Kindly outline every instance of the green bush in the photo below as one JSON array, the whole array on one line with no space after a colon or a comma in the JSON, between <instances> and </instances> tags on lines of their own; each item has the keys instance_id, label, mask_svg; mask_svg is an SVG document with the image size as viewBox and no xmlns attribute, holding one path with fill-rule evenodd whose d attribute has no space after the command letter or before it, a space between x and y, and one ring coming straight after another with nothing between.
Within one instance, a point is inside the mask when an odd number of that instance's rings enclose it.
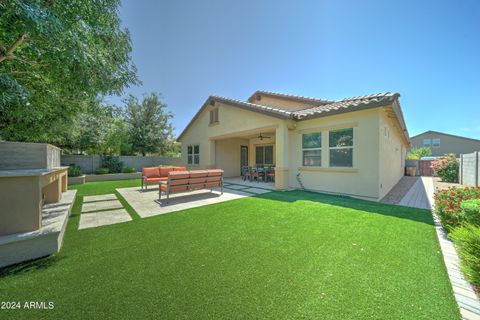
<instances>
[{"instance_id":1,"label":"green bush","mask_svg":"<svg viewBox=\"0 0 480 320\"><path fill-rule=\"evenodd\" d=\"M479 287L480 287L480 227L469 224L466 224L461 227L456 228L450 233L449 237L453 239L456 245L459 250L459 254L461 258L461 266L469 281Z\"/></svg>"},{"instance_id":2,"label":"green bush","mask_svg":"<svg viewBox=\"0 0 480 320\"><path fill-rule=\"evenodd\" d=\"M409 153L407 153L407 159L412 160L419 160L423 157L427 157L432 155L432 152L430 148L424 147L413 147Z\"/></svg>"},{"instance_id":3,"label":"green bush","mask_svg":"<svg viewBox=\"0 0 480 320\"><path fill-rule=\"evenodd\" d=\"M471 199L473 200L469 200L463 201L460 205L460 206L463 211L465 220L469 223L474 224L472 225L480 226L480 199Z\"/></svg>"},{"instance_id":4,"label":"green bush","mask_svg":"<svg viewBox=\"0 0 480 320\"><path fill-rule=\"evenodd\" d=\"M122 170L123 173L133 173L137 172L135 168L127 166L124 166Z\"/></svg>"},{"instance_id":5,"label":"green bush","mask_svg":"<svg viewBox=\"0 0 480 320\"><path fill-rule=\"evenodd\" d=\"M71 177L77 177L82 175L83 174L80 167L74 164L70 164L68 170L68 176Z\"/></svg>"},{"instance_id":6,"label":"green bush","mask_svg":"<svg viewBox=\"0 0 480 320\"><path fill-rule=\"evenodd\" d=\"M462 202L473 199L480 199L480 187L467 187L463 188L454 187L436 192L434 197L435 201L435 211L440 217L442 225L448 230L453 227L458 226L460 222L464 220L464 213L461 207Z\"/></svg>"},{"instance_id":7,"label":"green bush","mask_svg":"<svg viewBox=\"0 0 480 320\"><path fill-rule=\"evenodd\" d=\"M124 163L119 160L119 157L115 156L111 156L107 155L102 157L102 162L101 167L103 167L108 168L110 173L120 173L122 172L123 164Z\"/></svg>"},{"instance_id":8,"label":"green bush","mask_svg":"<svg viewBox=\"0 0 480 320\"><path fill-rule=\"evenodd\" d=\"M458 182L459 170L459 163L456 158L455 154L448 154L438 160L433 161L432 166L435 175L436 175L442 179L442 181L449 182Z\"/></svg>"},{"instance_id":9,"label":"green bush","mask_svg":"<svg viewBox=\"0 0 480 320\"><path fill-rule=\"evenodd\" d=\"M97 169L96 168L95 173L100 175L103 174L107 174L109 173L109 169L105 167L101 167Z\"/></svg>"}]
</instances>

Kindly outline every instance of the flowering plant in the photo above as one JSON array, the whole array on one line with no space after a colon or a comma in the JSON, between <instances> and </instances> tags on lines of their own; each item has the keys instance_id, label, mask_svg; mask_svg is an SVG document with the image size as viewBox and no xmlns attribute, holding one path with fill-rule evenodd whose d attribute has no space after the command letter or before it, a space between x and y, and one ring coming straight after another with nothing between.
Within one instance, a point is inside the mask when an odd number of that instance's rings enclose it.
<instances>
[{"instance_id":1,"label":"flowering plant","mask_svg":"<svg viewBox=\"0 0 480 320\"><path fill-rule=\"evenodd\" d=\"M458 182L459 168L459 164L454 154L448 154L438 160L432 161L431 167L436 175L442 179L442 181L449 182Z\"/></svg>"},{"instance_id":2,"label":"flowering plant","mask_svg":"<svg viewBox=\"0 0 480 320\"><path fill-rule=\"evenodd\" d=\"M465 200L476 199L480 199L480 187L466 187L464 188L452 187L447 189L438 191L434 196L435 202L435 210L441 219L441 223L445 228L449 229L458 225L464 218L463 210L460 206L461 202Z\"/></svg>"}]
</instances>

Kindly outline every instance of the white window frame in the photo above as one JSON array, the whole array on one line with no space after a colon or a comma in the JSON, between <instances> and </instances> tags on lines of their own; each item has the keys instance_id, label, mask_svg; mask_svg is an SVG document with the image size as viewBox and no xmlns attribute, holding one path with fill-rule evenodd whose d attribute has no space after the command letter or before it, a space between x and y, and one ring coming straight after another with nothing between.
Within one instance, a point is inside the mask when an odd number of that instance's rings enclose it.
<instances>
[{"instance_id":1,"label":"white window frame","mask_svg":"<svg viewBox=\"0 0 480 320\"><path fill-rule=\"evenodd\" d=\"M323 132L321 131L315 131L317 132L313 132L303 133L301 137L302 153L302 166L309 167L322 167L322 162L323 164L322 157L322 144ZM320 135L320 147L308 148L304 148L303 145L303 136L307 134L312 134L314 133L319 133ZM305 164L304 157L304 151L320 151L320 165L309 165Z\"/></svg>"},{"instance_id":2,"label":"white window frame","mask_svg":"<svg viewBox=\"0 0 480 320\"><path fill-rule=\"evenodd\" d=\"M354 140L355 134L353 126L352 128L346 128L329 130L328 133L328 137L329 163L329 167L336 168L353 168L354 166L354 156L355 138ZM330 147L330 133L336 131L348 130L351 129L352 131L352 146L332 147ZM333 166L330 160L331 158L331 150L340 150L343 149L351 149L352 151L352 162L351 166L343 166L339 167L337 166Z\"/></svg>"},{"instance_id":3,"label":"white window frame","mask_svg":"<svg viewBox=\"0 0 480 320\"><path fill-rule=\"evenodd\" d=\"M423 147L431 147L432 143L431 139L423 139ZM428 142L426 145L427 140Z\"/></svg>"},{"instance_id":4,"label":"white window frame","mask_svg":"<svg viewBox=\"0 0 480 320\"><path fill-rule=\"evenodd\" d=\"M198 144L192 144L187 146L187 164L192 165L198 165L200 162L200 145ZM198 161L196 164L195 161L195 156L198 156ZM198 148L198 153L195 153L195 149L196 145ZM189 150L191 147L191 152L189 152Z\"/></svg>"},{"instance_id":5,"label":"white window frame","mask_svg":"<svg viewBox=\"0 0 480 320\"><path fill-rule=\"evenodd\" d=\"M432 147L435 148L440 148L441 143L441 139L439 138L433 138L431 144ZM434 141L435 141L438 140L438 145L436 145Z\"/></svg>"}]
</instances>

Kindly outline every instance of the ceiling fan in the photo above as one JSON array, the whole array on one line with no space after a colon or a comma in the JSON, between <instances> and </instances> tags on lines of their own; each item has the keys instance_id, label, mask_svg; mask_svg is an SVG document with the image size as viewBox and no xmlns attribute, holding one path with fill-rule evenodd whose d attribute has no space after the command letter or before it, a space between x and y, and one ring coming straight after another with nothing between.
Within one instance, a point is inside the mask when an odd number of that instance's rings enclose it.
<instances>
[{"instance_id":1,"label":"ceiling fan","mask_svg":"<svg viewBox=\"0 0 480 320\"><path fill-rule=\"evenodd\" d=\"M272 137L267 136L263 136L261 132L258 137L260 140L266 139L270 139Z\"/></svg>"}]
</instances>

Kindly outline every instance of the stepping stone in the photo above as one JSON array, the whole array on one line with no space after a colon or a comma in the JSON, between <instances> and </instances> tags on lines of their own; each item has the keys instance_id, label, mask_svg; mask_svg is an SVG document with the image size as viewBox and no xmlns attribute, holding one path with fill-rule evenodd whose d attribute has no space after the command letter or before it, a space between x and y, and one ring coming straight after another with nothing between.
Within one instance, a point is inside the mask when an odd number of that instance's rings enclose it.
<instances>
[{"instance_id":1,"label":"stepping stone","mask_svg":"<svg viewBox=\"0 0 480 320\"><path fill-rule=\"evenodd\" d=\"M106 194L104 195L85 196L84 195L83 202L85 203L90 202L101 201L112 200L116 200L117 198L115 194Z\"/></svg>"},{"instance_id":2,"label":"stepping stone","mask_svg":"<svg viewBox=\"0 0 480 320\"><path fill-rule=\"evenodd\" d=\"M225 188L236 190L239 190L247 188L249 188L248 186L240 185L232 185L234 184L226 186L224 185Z\"/></svg>"},{"instance_id":3,"label":"stepping stone","mask_svg":"<svg viewBox=\"0 0 480 320\"><path fill-rule=\"evenodd\" d=\"M242 190L242 191L256 194L261 194L270 192L273 190L269 190L258 188L250 188L246 189Z\"/></svg>"},{"instance_id":4,"label":"stepping stone","mask_svg":"<svg viewBox=\"0 0 480 320\"><path fill-rule=\"evenodd\" d=\"M81 214L80 218L79 229L84 229L97 227L99 226L115 224L125 222L133 220L125 209L116 209L118 210L113 210Z\"/></svg>"},{"instance_id":5,"label":"stepping stone","mask_svg":"<svg viewBox=\"0 0 480 320\"><path fill-rule=\"evenodd\" d=\"M123 207L119 200L110 200L106 201L101 201L85 203L82 206L82 213L88 212L92 212L102 210L107 210L123 208Z\"/></svg>"}]
</instances>

